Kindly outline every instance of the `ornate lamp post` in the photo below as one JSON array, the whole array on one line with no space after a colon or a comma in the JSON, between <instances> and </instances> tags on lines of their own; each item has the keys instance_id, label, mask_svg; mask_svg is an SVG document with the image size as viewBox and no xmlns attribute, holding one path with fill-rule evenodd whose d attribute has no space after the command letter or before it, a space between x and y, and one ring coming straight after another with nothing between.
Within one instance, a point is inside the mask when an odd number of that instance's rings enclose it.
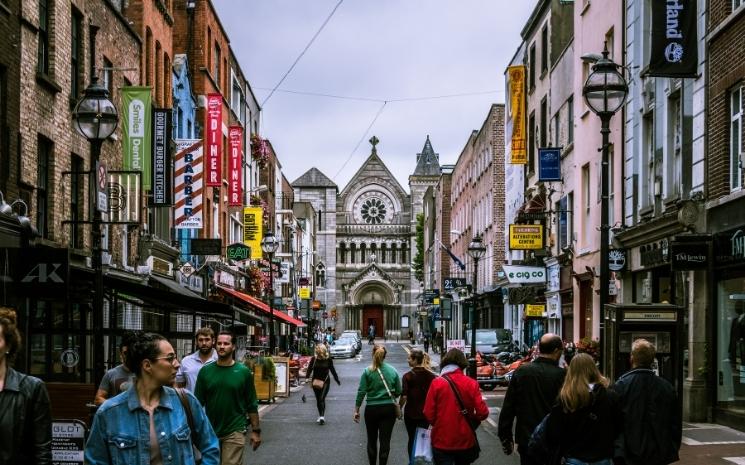
<instances>
[{"instance_id":1,"label":"ornate lamp post","mask_svg":"<svg viewBox=\"0 0 745 465\"><path fill-rule=\"evenodd\" d=\"M610 227L608 218L609 204L609 183L613 181L608 179L609 166L609 137L610 131L609 124L612 117L624 105L628 92L628 84L619 70L619 66L607 57L609 53L606 44L602 57L595 62L583 88L583 95L586 102L592 111L600 117L601 123L602 146L601 181L601 215L600 238L600 311L603 344L605 344L605 326L602 322L603 315L609 296L609 231ZM601 352L602 370L605 366L605 357Z\"/></svg>"},{"instance_id":2,"label":"ornate lamp post","mask_svg":"<svg viewBox=\"0 0 745 465\"><path fill-rule=\"evenodd\" d=\"M478 264L480 259L484 256L486 249L483 244L482 239L480 235L476 235L472 240L468 247L468 253L474 261L474 276L473 281L472 304L470 309L469 320L471 327L469 366L469 375L475 380L477 376L476 369L476 315L478 275Z\"/></svg>"},{"instance_id":3,"label":"ornate lamp post","mask_svg":"<svg viewBox=\"0 0 745 465\"><path fill-rule=\"evenodd\" d=\"M98 174L98 165L103 141L113 134L117 127L119 119L116 108L109 98L108 90L99 84L97 78L93 77L90 84L85 90L82 98L77 104L73 114L74 125L79 134L86 138L91 143L91 152L89 196L93 198ZM92 263L94 271L94 284L93 313L92 318L94 334L94 376L96 383L103 377L104 371L103 307L104 299L101 248L101 211L94 207L92 225Z\"/></svg>"},{"instance_id":4,"label":"ornate lamp post","mask_svg":"<svg viewBox=\"0 0 745 465\"><path fill-rule=\"evenodd\" d=\"M270 353L274 355L275 348L274 325L274 315L273 302L274 298L273 277L273 257L279 246L279 242L272 232L266 232L261 242L261 247L264 253L269 256L270 281L269 304L271 319L269 328L270 332L269 336L270 340Z\"/></svg>"}]
</instances>

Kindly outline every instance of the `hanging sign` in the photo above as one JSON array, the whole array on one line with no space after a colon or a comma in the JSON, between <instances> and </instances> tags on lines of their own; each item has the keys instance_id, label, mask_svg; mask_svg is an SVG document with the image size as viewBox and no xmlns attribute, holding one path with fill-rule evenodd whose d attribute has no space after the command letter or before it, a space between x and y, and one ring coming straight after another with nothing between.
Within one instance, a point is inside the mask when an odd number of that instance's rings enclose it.
<instances>
[{"instance_id":1,"label":"hanging sign","mask_svg":"<svg viewBox=\"0 0 745 465\"><path fill-rule=\"evenodd\" d=\"M510 284L546 283L547 277L546 267L539 267L515 265L502 265L505 276Z\"/></svg>"},{"instance_id":2,"label":"hanging sign","mask_svg":"<svg viewBox=\"0 0 745 465\"><path fill-rule=\"evenodd\" d=\"M509 227L509 242L511 250L533 250L543 248L543 225L517 225L511 224Z\"/></svg>"},{"instance_id":3,"label":"hanging sign","mask_svg":"<svg viewBox=\"0 0 745 465\"><path fill-rule=\"evenodd\" d=\"M709 242L682 242L672 241L670 245L671 249L670 253L672 270L677 271L702 270L707 269L710 263L709 246Z\"/></svg>"},{"instance_id":4,"label":"hanging sign","mask_svg":"<svg viewBox=\"0 0 745 465\"><path fill-rule=\"evenodd\" d=\"M650 59L647 76L670 77L697 77L698 52L697 47L697 0L656 0L651 2L652 8L652 35Z\"/></svg>"},{"instance_id":5,"label":"hanging sign","mask_svg":"<svg viewBox=\"0 0 745 465\"><path fill-rule=\"evenodd\" d=\"M508 67L510 108L512 125L511 144L511 158L510 163L515 164L527 164L527 143L525 113L525 77L526 67L521 65Z\"/></svg>"},{"instance_id":6,"label":"hanging sign","mask_svg":"<svg viewBox=\"0 0 745 465\"><path fill-rule=\"evenodd\" d=\"M206 177L205 185L209 187L221 187L221 173L222 131L222 95L214 93L207 96L205 141Z\"/></svg>"},{"instance_id":7,"label":"hanging sign","mask_svg":"<svg viewBox=\"0 0 745 465\"><path fill-rule=\"evenodd\" d=\"M306 287L300 287L298 291L298 297L301 299L310 299L310 288ZM320 310L320 305L319 308Z\"/></svg>"},{"instance_id":8,"label":"hanging sign","mask_svg":"<svg viewBox=\"0 0 745 465\"><path fill-rule=\"evenodd\" d=\"M249 257L253 260L257 260L262 258L262 251L261 247L262 233L263 211L262 207L244 207L243 212L243 243L250 248L251 253Z\"/></svg>"},{"instance_id":9,"label":"hanging sign","mask_svg":"<svg viewBox=\"0 0 745 465\"><path fill-rule=\"evenodd\" d=\"M201 229L203 225L203 193L204 189L203 168L203 141L199 139L182 139L176 141L176 154L174 166L174 192L175 196L174 223L176 229Z\"/></svg>"},{"instance_id":10,"label":"hanging sign","mask_svg":"<svg viewBox=\"0 0 745 465\"><path fill-rule=\"evenodd\" d=\"M248 260L250 257L250 248L242 243L235 243L230 245L226 249L226 255L228 259L239 261Z\"/></svg>"},{"instance_id":11,"label":"hanging sign","mask_svg":"<svg viewBox=\"0 0 745 465\"><path fill-rule=\"evenodd\" d=\"M239 126L230 126L228 132L229 151L228 166L228 206L239 206L243 205L242 198L242 150L243 129Z\"/></svg>"},{"instance_id":12,"label":"hanging sign","mask_svg":"<svg viewBox=\"0 0 745 465\"><path fill-rule=\"evenodd\" d=\"M543 317L545 312L545 304L526 304L525 307L525 317Z\"/></svg>"},{"instance_id":13,"label":"hanging sign","mask_svg":"<svg viewBox=\"0 0 745 465\"><path fill-rule=\"evenodd\" d=\"M155 109L153 112L153 135L152 174L153 178L152 195L152 201L151 205L158 206L168 206L172 204L171 193L172 189L171 164L171 154L169 144L170 139L169 134L171 133L170 122L171 110L163 109Z\"/></svg>"},{"instance_id":14,"label":"hanging sign","mask_svg":"<svg viewBox=\"0 0 745 465\"><path fill-rule=\"evenodd\" d=\"M538 155L539 153L539 181L562 181L560 168L561 152L561 148L539 148Z\"/></svg>"},{"instance_id":15,"label":"hanging sign","mask_svg":"<svg viewBox=\"0 0 745 465\"><path fill-rule=\"evenodd\" d=\"M151 117L152 113L151 92L150 87L123 87L121 91L123 112L122 118L123 138L123 166L125 171L142 171L142 188L148 191L151 187Z\"/></svg>"}]
</instances>

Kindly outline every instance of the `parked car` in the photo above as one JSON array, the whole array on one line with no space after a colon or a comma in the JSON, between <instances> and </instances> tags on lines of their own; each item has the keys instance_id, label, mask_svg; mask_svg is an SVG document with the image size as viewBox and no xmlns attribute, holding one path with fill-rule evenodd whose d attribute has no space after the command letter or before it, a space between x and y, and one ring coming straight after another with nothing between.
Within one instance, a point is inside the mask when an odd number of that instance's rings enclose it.
<instances>
[{"instance_id":1,"label":"parked car","mask_svg":"<svg viewBox=\"0 0 745 465\"><path fill-rule=\"evenodd\" d=\"M501 352L510 351L513 344L511 330L502 328L492 328L490 329L476 329L476 351L485 355L490 354L497 354ZM470 331L466 331L466 343L467 349L470 348Z\"/></svg>"},{"instance_id":2,"label":"parked car","mask_svg":"<svg viewBox=\"0 0 745 465\"><path fill-rule=\"evenodd\" d=\"M356 350L358 354L361 351L362 347L361 336L359 331L355 330L346 330L342 332L341 337L344 338L349 337L353 338L356 342Z\"/></svg>"},{"instance_id":3,"label":"parked car","mask_svg":"<svg viewBox=\"0 0 745 465\"><path fill-rule=\"evenodd\" d=\"M332 358L342 357L346 357L350 358L355 356L357 352L356 346L357 347L355 339L348 337L341 337L332 344L329 351Z\"/></svg>"}]
</instances>

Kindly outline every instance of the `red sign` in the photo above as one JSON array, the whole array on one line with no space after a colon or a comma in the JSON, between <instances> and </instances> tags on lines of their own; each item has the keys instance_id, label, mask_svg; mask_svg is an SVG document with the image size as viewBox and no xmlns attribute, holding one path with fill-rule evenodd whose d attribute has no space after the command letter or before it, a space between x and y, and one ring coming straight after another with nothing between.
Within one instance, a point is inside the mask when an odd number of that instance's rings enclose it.
<instances>
[{"instance_id":1,"label":"red sign","mask_svg":"<svg viewBox=\"0 0 745 465\"><path fill-rule=\"evenodd\" d=\"M230 126L228 131L229 139L228 178L228 206L242 206L242 185L241 181L242 175L242 128L239 126Z\"/></svg>"},{"instance_id":2,"label":"red sign","mask_svg":"<svg viewBox=\"0 0 745 465\"><path fill-rule=\"evenodd\" d=\"M207 176L205 186L221 187L221 163L222 141L222 98L221 94L208 94L207 98L205 142L206 148L206 172Z\"/></svg>"}]
</instances>

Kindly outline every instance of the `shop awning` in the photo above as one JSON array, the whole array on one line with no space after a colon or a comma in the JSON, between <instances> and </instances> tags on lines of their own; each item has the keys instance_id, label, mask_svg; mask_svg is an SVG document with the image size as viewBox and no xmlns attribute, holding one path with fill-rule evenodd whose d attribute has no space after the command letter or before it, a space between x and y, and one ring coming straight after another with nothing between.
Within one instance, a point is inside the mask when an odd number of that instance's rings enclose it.
<instances>
[{"instance_id":1,"label":"shop awning","mask_svg":"<svg viewBox=\"0 0 745 465\"><path fill-rule=\"evenodd\" d=\"M256 298L230 288L218 285L217 287L221 290L234 297L241 300L251 306L266 313L266 314L271 316L272 312L267 304ZM279 310L275 310L273 314L275 318L281 320L286 323L299 327L304 327L307 325L301 321L291 317L285 313Z\"/></svg>"}]
</instances>

